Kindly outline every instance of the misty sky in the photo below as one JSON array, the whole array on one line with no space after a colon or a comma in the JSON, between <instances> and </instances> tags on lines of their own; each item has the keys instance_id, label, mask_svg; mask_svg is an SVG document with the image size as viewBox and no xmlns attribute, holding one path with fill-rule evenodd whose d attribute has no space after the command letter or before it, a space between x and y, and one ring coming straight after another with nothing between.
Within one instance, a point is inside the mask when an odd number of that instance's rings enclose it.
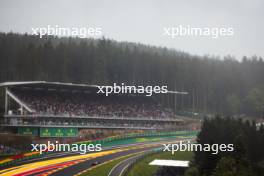
<instances>
[{"instance_id":1,"label":"misty sky","mask_svg":"<svg viewBox=\"0 0 264 176\"><path fill-rule=\"evenodd\" d=\"M231 55L235 56L239 59L244 55L250 56L255 55L264 57L264 0L181 0L100 0L47 0L43 1L29 0L0 0L0 31L5 32L11 31L24 33L25 32L32 33L31 27L41 27L49 25L58 25L62 27L101 27L104 37L114 39L120 41L128 41L173 48L193 54L203 55L207 54L214 55ZM189 25L192 27L230 27L234 28L234 36L230 37L221 37L217 39L213 39L210 37L177 37L173 39L163 35L164 27L171 27L179 25Z\"/></svg>"}]
</instances>

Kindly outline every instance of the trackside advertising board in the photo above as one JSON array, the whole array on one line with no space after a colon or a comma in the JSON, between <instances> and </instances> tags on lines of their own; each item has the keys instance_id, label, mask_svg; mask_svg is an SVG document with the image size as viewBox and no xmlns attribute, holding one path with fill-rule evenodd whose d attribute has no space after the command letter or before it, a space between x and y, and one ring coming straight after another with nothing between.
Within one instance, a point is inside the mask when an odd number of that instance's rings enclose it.
<instances>
[{"instance_id":1,"label":"trackside advertising board","mask_svg":"<svg viewBox=\"0 0 264 176\"><path fill-rule=\"evenodd\" d=\"M19 135L32 136L38 136L38 128L34 127L19 127L18 129L18 133Z\"/></svg>"},{"instance_id":2,"label":"trackside advertising board","mask_svg":"<svg viewBox=\"0 0 264 176\"><path fill-rule=\"evenodd\" d=\"M76 137L78 134L78 129L76 128L40 128L40 137Z\"/></svg>"}]
</instances>

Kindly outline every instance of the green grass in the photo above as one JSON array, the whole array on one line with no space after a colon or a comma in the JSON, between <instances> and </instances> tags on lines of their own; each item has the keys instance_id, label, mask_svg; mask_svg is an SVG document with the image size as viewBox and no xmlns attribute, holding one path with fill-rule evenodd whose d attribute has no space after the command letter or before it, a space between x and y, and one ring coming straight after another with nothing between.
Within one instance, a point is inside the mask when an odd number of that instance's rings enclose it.
<instances>
[{"instance_id":1,"label":"green grass","mask_svg":"<svg viewBox=\"0 0 264 176\"><path fill-rule=\"evenodd\" d=\"M117 164L122 161L135 155L137 154L132 154L134 155L130 155L119 158L104 164L103 162L101 165L96 166L96 168L93 168L93 169L86 172L80 175L81 176L108 176L109 173L112 168Z\"/></svg>"},{"instance_id":2,"label":"green grass","mask_svg":"<svg viewBox=\"0 0 264 176\"><path fill-rule=\"evenodd\" d=\"M187 152L178 151L173 155L169 152L161 152L153 154L150 155L141 160L136 163L135 164L130 171L129 170L128 176L154 176L158 169L158 166L150 166L149 163L155 159L164 159L183 160L191 160L193 156L193 153L191 152L185 151Z\"/></svg>"}]
</instances>

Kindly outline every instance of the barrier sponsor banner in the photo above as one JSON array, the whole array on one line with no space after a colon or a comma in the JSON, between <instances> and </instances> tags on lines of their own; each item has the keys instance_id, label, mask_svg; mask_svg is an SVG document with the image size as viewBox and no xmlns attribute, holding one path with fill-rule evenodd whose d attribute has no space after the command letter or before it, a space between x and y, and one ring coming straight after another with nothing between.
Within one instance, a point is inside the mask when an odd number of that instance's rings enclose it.
<instances>
[{"instance_id":1,"label":"barrier sponsor banner","mask_svg":"<svg viewBox=\"0 0 264 176\"><path fill-rule=\"evenodd\" d=\"M18 129L18 133L19 135L32 136L38 136L38 128L34 127L19 127Z\"/></svg>"},{"instance_id":2,"label":"barrier sponsor banner","mask_svg":"<svg viewBox=\"0 0 264 176\"><path fill-rule=\"evenodd\" d=\"M40 128L40 137L76 137L78 134L78 129L76 128L58 128L49 127L45 128Z\"/></svg>"}]
</instances>

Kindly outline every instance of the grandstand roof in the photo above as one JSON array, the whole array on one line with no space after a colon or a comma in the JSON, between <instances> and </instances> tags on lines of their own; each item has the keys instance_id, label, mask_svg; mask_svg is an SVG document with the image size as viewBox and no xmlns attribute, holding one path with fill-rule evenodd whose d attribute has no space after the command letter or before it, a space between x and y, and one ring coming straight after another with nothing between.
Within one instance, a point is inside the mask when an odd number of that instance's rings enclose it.
<instances>
[{"instance_id":1,"label":"grandstand roof","mask_svg":"<svg viewBox=\"0 0 264 176\"><path fill-rule=\"evenodd\" d=\"M38 81L26 81L22 82L6 82L0 83L0 87L24 87L37 88L41 87L55 89L63 89L68 88L75 89L73 88L78 89L84 90L91 89L98 89L98 85L79 84L73 83L66 83L56 82ZM187 92L169 91L166 93L177 94L188 94Z\"/></svg>"},{"instance_id":2,"label":"grandstand roof","mask_svg":"<svg viewBox=\"0 0 264 176\"><path fill-rule=\"evenodd\" d=\"M53 88L57 89L56 88L60 89L65 88L73 88L82 89L93 88L97 88L97 85L78 84L70 83L53 82L41 81L40 81L28 81L24 82L8 82L0 83L0 87L34 87L32 88L39 87Z\"/></svg>"}]
</instances>

